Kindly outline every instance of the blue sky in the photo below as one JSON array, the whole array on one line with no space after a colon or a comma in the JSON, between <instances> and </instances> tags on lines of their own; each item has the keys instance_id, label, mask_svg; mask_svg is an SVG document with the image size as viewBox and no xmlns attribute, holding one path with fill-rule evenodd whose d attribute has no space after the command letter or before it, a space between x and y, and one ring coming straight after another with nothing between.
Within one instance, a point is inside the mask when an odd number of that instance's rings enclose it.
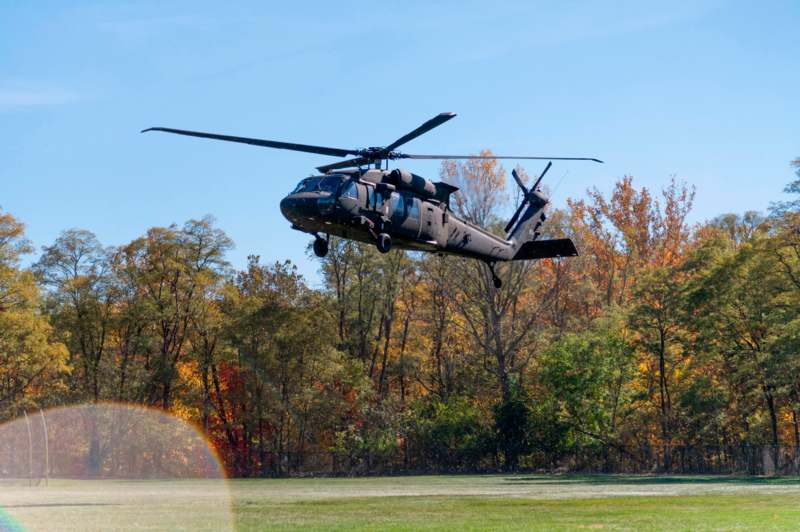
<instances>
[{"instance_id":1,"label":"blue sky","mask_svg":"<svg viewBox=\"0 0 800 532\"><path fill-rule=\"evenodd\" d=\"M277 208L281 197L316 166L334 158L138 131L149 126L165 126L343 147L384 145L441 111L455 111L460 116L404 147L408 152L473 153L488 147L497 153L596 156L606 165L556 163L550 173L551 186L564 177L553 199L558 206L594 185L606 192L620 175L633 174L636 184L658 190L673 175L698 187L693 222L725 212L766 209L793 177L788 162L800 154L800 3L791 0L770 2L575 2L310 2L295 6L293 2L121 2L89 1L0 3L0 206L24 221L35 246L50 244L63 228L90 228L107 246L127 242L148 228L212 214L237 244L229 259L240 268L250 253L269 261L291 258L312 282L318 282L317 263L304 254L309 237L291 230ZM437 163L423 161L410 167L417 173L437 177Z\"/></svg>"}]
</instances>

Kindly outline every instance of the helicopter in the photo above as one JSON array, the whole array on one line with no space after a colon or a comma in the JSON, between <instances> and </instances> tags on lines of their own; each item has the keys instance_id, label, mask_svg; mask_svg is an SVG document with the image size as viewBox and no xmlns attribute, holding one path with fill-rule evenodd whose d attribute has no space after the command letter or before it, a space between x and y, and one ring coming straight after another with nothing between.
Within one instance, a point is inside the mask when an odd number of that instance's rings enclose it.
<instances>
[{"instance_id":1,"label":"helicopter","mask_svg":"<svg viewBox=\"0 0 800 532\"><path fill-rule=\"evenodd\" d=\"M584 157L505 156L485 155L423 155L398 152L396 148L443 124L457 115L449 112L439 114L387 146L350 149L318 146L161 127L146 128L142 133L154 131L339 157L351 157L345 160L317 167L319 174L302 179L280 203L281 212L294 229L314 235L313 251L319 258L328 255L330 235L376 245L380 253L387 253L393 248L467 257L484 261L490 269L495 289L503 285L495 270L496 262L578 256L573 242L567 238L540 240L540 228L546 219L545 208L550 201L541 191L540 184L555 160L604 162L596 158ZM459 188L444 182L434 182L402 168L388 169L389 162L400 159L425 160L484 159L547 160L547 164L533 185L528 189L515 170L511 174L522 192L522 201L505 227L505 239L459 217L450 207L450 198Z\"/></svg>"}]
</instances>

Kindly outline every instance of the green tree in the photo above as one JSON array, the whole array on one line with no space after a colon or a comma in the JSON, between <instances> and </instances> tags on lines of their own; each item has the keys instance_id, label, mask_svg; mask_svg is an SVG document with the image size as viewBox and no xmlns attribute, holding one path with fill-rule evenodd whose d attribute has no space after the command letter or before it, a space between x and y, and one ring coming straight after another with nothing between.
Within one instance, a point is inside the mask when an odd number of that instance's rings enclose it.
<instances>
[{"instance_id":1,"label":"green tree","mask_svg":"<svg viewBox=\"0 0 800 532\"><path fill-rule=\"evenodd\" d=\"M649 366L647 386L649 396L656 395L661 442L667 446L664 455L664 469L670 468L670 448L673 442L676 423L673 402L675 375L685 363L682 340L684 288L682 284L682 273L678 268L658 267L641 274L632 298L637 302L630 310L630 326L636 334L635 344L643 356L645 364ZM651 384L653 380L657 381L655 388ZM649 392L653 388L658 390L654 393Z\"/></svg>"},{"instance_id":2,"label":"green tree","mask_svg":"<svg viewBox=\"0 0 800 532\"><path fill-rule=\"evenodd\" d=\"M530 399L525 389L512 381L508 395L494 406L495 436L498 448L502 451L504 458L504 468L508 471L514 471L518 468L520 456L530 452L533 448L531 434L533 424Z\"/></svg>"},{"instance_id":3,"label":"green tree","mask_svg":"<svg viewBox=\"0 0 800 532\"><path fill-rule=\"evenodd\" d=\"M42 256L33 267L41 283L48 288L47 307L51 319L63 342L69 348L73 379L72 390L74 400L90 399L96 402L103 396L107 398L113 397L110 379L101 374L105 368L100 367L108 350L109 339L112 332L112 310L115 304L109 267L109 251L104 249L93 234L88 231L75 229L62 232L53 245L44 247Z\"/></svg>"},{"instance_id":4,"label":"green tree","mask_svg":"<svg viewBox=\"0 0 800 532\"><path fill-rule=\"evenodd\" d=\"M780 443L779 423L781 402L786 394L785 378L790 360L780 347L787 323L796 311L781 302L786 285L774 256L765 252L766 239L755 238L733 251L714 240L699 251L707 265L694 283L691 297L699 338L704 348L717 356L740 402L751 407L743 428L748 432L747 437L754 443L760 443L759 434L769 433L769 443L776 446ZM759 407L766 408L766 424L761 422Z\"/></svg>"},{"instance_id":5,"label":"green tree","mask_svg":"<svg viewBox=\"0 0 800 532\"><path fill-rule=\"evenodd\" d=\"M135 298L131 301L146 322L151 341L143 346L148 350L142 355L144 370L147 375L143 393L144 402L157 404L166 409L170 407L173 397L174 386L183 384L178 380L178 366L189 349L192 320L207 303L207 298L227 269L225 254L232 246L232 242L223 231L213 226L213 218L188 221L183 227L153 228L144 236L119 249L114 258L114 274Z\"/></svg>"},{"instance_id":6,"label":"green tree","mask_svg":"<svg viewBox=\"0 0 800 532\"><path fill-rule=\"evenodd\" d=\"M415 454L424 456L435 464L442 465L455 469L464 464L476 463L480 458L492 451L492 428L487 422L487 417L477 404L466 397L451 395L444 399L433 394L416 401L406 413L404 422L407 444Z\"/></svg>"},{"instance_id":7,"label":"green tree","mask_svg":"<svg viewBox=\"0 0 800 532\"><path fill-rule=\"evenodd\" d=\"M589 438L603 443L612 443L618 439L625 423L626 409L630 403L631 381L635 373L634 347L625 326L625 319L619 310L612 309L606 315L595 320L590 328L581 332L567 334L544 350L537 366L537 380L539 387L537 402L555 402L554 411L558 413L559 422L566 424L574 434L573 438L577 440Z\"/></svg>"},{"instance_id":8,"label":"green tree","mask_svg":"<svg viewBox=\"0 0 800 532\"><path fill-rule=\"evenodd\" d=\"M323 310L330 306L322 294L307 287L293 265L287 262L268 266L260 265L257 257L250 257L247 270L239 273L235 281L226 287L222 307L226 323L224 333L227 355L210 364L213 382L214 408L231 450L236 452L233 460L239 474L278 474L293 465L285 461L288 452L304 453L323 450L335 444L335 434L352 424L351 409L363 393L362 365L351 365L335 347L335 321Z\"/></svg>"},{"instance_id":9,"label":"green tree","mask_svg":"<svg viewBox=\"0 0 800 532\"><path fill-rule=\"evenodd\" d=\"M795 174L797 178L791 182L784 188L784 192L788 194L793 194L799 196L795 199L775 202L770 205L770 210L774 216L779 217L789 212L796 212L800 211L800 157L790 163L792 167L796 168Z\"/></svg>"}]
</instances>

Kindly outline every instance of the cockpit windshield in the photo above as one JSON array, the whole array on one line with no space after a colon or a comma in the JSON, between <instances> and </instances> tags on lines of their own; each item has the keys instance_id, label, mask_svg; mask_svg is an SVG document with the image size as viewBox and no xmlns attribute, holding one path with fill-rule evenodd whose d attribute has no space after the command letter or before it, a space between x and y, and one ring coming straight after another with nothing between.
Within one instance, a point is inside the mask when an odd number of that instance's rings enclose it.
<instances>
[{"instance_id":1,"label":"cockpit windshield","mask_svg":"<svg viewBox=\"0 0 800 532\"><path fill-rule=\"evenodd\" d=\"M334 193L337 189L342 180L337 176L325 176L319 183L319 189L323 191Z\"/></svg>"},{"instance_id":2,"label":"cockpit windshield","mask_svg":"<svg viewBox=\"0 0 800 532\"><path fill-rule=\"evenodd\" d=\"M302 192L308 192L316 190L318 184L321 179L320 177L311 177L303 180L299 183L291 193L294 194Z\"/></svg>"},{"instance_id":3,"label":"cockpit windshield","mask_svg":"<svg viewBox=\"0 0 800 532\"><path fill-rule=\"evenodd\" d=\"M341 182L341 177L337 175L329 175L325 176L310 177L301 181L291 193L294 194L305 192L324 191L332 193L336 192L338 187Z\"/></svg>"}]
</instances>

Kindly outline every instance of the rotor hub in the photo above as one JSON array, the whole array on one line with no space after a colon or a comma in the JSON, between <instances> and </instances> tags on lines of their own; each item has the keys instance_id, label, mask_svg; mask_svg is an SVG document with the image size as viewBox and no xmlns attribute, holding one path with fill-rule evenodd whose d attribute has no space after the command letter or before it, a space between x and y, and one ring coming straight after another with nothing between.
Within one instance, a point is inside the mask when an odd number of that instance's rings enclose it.
<instances>
[{"instance_id":1,"label":"rotor hub","mask_svg":"<svg viewBox=\"0 0 800 532\"><path fill-rule=\"evenodd\" d=\"M399 152L388 150L383 147L369 147L367 148L362 148L356 151L357 155L364 158L372 161L389 159L390 160L405 158L405 155Z\"/></svg>"}]
</instances>

